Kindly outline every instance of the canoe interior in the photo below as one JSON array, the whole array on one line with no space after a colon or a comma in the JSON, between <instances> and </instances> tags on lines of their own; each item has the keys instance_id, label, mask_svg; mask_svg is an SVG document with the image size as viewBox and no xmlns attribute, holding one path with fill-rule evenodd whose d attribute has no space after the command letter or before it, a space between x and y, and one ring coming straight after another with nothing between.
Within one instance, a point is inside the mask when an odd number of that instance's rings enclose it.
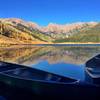
<instances>
[{"instance_id":1,"label":"canoe interior","mask_svg":"<svg viewBox=\"0 0 100 100\"><path fill-rule=\"evenodd\" d=\"M86 69L91 73L98 74L100 74L100 55L98 55L94 57L87 61L85 65L86 65Z\"/></svg>"},{"instance_id":2,"label":"canoe interior","mask_svg":"<svg viewBox=\"0 0 100 100\"><path fill-rule=\"evenodd\" d=\"M54 74L39 70L32 68L27 67L25 66L14 64L7 63L3 62L0 62L0 73L6 76L11 77L19 78L25 80L41 81L52 82L68 83L76 82L77 80L61 76Z\"/></svg>"},{"instance_id":3,"label":"canoe interior","mask_svg":"<svg viewBox=\"0 0 100 100\"><path fill-rule=\"evenodd\" d=\"M86 66L87 68L91 68L98 69L100 72L100 54L98 55L97 55L86 62Z\"/></svg>"},{"instance_id":4,"label":"canoe interior","mask_svg":"<svg viewBox=\"0 0 100 100\"><path fill-rule=\"evenodd\" d=\"M10 70L16 68L18 68L18 65L14 64L16 65L12 64L3 62L0 62L0 72L7 71L5 70Z\"/></svg>"},{"instance_id":5,"label":"canoe interior","mask_svg":"<svg viewBox=\"0 0 100 100\"><path fill-rule=\"evenodd\" d=\"M93 85L94 84L96 84L100 86L100 54L98 55L97 55L92 58L86 62L86 68L87 74L91 77Z\"/></svg>"}]
</instances>

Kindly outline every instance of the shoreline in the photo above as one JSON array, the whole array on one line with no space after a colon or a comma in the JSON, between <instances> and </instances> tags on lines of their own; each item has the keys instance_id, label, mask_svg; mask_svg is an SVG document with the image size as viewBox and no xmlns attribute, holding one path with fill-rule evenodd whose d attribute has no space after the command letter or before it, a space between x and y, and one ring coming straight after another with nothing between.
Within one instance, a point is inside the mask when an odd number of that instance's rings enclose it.
<instances>
[{"instance_id":1,"label":"shoreline","mask_svg":"<svg viewBox=\"0 0 100 100\"><path fill-rule=\"evenodd\" d=\"M24 47L28 46L27 47L29 46L33 46L40 45L40 46L45 45L59 45L57 46L61 45L59 46L63 45L61 46L66 45L78 45L76 46L81 45L99 45L100 43L86 42L88 43L82 43L76 42L78 43L72 42L67 42L63 43L38 43L24 44L2 44L4 45L0 44L0 48L12 48L19 47L17 48Z\"/></svg>"},{"instance_id":2,"label":"shoreline","mask_svg":"<svg viewBox=\"0 0 100 100\"><path fill-rule=\"evenodd\" d=\"M73 42L65 42L61 43L53 43L56 44L100 44L100 43L88 42L84 43L76 42L77 43Z\"/></svg>"},{"instance_id":3,"label":"shoreline","mask_svg":"<svg viewBox=\"0 0 100 100\"><path fill-rule=\"evenodd\" d=\"M27 45L40 44L100 44L100 42L61 42L63 43L59 42L57 43L49 42L37 42L33 43L21 43L19 44L20 43L16 44L18 43L11 44L13 43L8 44L10 43L6 44L8 43L3 44L1 42L0 45Z\"/></svg>"}]
</instances>

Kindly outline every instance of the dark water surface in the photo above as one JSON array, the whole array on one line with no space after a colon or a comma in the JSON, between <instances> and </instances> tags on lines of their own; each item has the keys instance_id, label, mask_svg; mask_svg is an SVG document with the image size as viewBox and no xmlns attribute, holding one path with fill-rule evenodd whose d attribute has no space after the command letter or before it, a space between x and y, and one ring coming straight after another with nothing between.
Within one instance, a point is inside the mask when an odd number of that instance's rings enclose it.
<instances>
[{"instance_id":1,"label":"dark water surface","mask_svg":"<svg viewBox=\"0 0 100 100\"><path fill-rule=\"evenodd\" d=\"M83 81L86 80L85 67L85 65L84 65L86 61L97 54L99 54L100 52L100 46L88 46L90 45L84 46L72 46L74 45L66 46L47 46L39 45L37 46L29 46L14 48L0 48L0 61L3 61L15 63L29 66L30 67L43 70L49 72L50 72L67 77L73 78L74 79L78 79ZM2 88L0 92L2 95ZM11 93L10 95L12 95ZM3 91L4 93L4 90Z\"/></svg>"}]
</instances>

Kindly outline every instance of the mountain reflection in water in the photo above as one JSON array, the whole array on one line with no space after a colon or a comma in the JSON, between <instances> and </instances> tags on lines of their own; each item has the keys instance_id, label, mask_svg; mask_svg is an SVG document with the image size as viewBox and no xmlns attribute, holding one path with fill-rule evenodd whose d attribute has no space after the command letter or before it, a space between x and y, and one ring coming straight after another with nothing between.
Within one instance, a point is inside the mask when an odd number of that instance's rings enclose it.
<instances>
[{"instance_id":1,"label":"mountain reflection in water","mask_svg":"<svg viewBox=\"0 0 100 100\"><path fill-rule=\"evenodd\" d=\"M69 46L24 46L26 47L12 48L1 48L0 51L0 59L1 61L12 62L14 63L26 65L34 68L40 69L45 71L54 73L68 77L76 79L79 79L84 80L85 74L84 66L82 66L89 58L99 53L100 51L100 47L94 46L95 47L89 46L82 47L80 46L76 47L72 46L73 47Z\"/></svg>"},{"instance_id":2,"label":"mountain reflection in water","mask_svg":"<svg viewBox=\"0 0 100 100\"><path fill-rule=\"evenodd\" d=\"M39 62L44 60L48 61L48 63L53 64L59 63L60 62L64 63L79 64L83 64L85 62L91 57L97 54L98 53L100 53L100 47L95 47L97 46L91 47L92 46L85 47L87 46L83 47L84 46L80 47L76 47L64 46L30 46L32 47L27 46L27 47L11 48L0 48L0 59L1 61L14 62L14 63L28 65L28 66Z\"/></svg>"}]
</instances>

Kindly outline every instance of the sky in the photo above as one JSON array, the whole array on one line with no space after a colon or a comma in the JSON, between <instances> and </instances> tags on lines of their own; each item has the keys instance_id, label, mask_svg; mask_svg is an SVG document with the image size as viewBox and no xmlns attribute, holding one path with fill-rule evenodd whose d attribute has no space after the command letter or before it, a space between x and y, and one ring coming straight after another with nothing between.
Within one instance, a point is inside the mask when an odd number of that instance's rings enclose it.
<instances>
[{"instance_id":1,"label":"sky","mask_svg":"<svg viewBox=\"0 0 100 100\"><path fill-rule=\"evenodd\" d=\"M49 24L50 23L64 24L68 23L79 22L98 21L100 21L100 0L0 0L0 18L19 18L23 19L27 21L32 21L44 26Z\"/></svg>"}]
</instances>

